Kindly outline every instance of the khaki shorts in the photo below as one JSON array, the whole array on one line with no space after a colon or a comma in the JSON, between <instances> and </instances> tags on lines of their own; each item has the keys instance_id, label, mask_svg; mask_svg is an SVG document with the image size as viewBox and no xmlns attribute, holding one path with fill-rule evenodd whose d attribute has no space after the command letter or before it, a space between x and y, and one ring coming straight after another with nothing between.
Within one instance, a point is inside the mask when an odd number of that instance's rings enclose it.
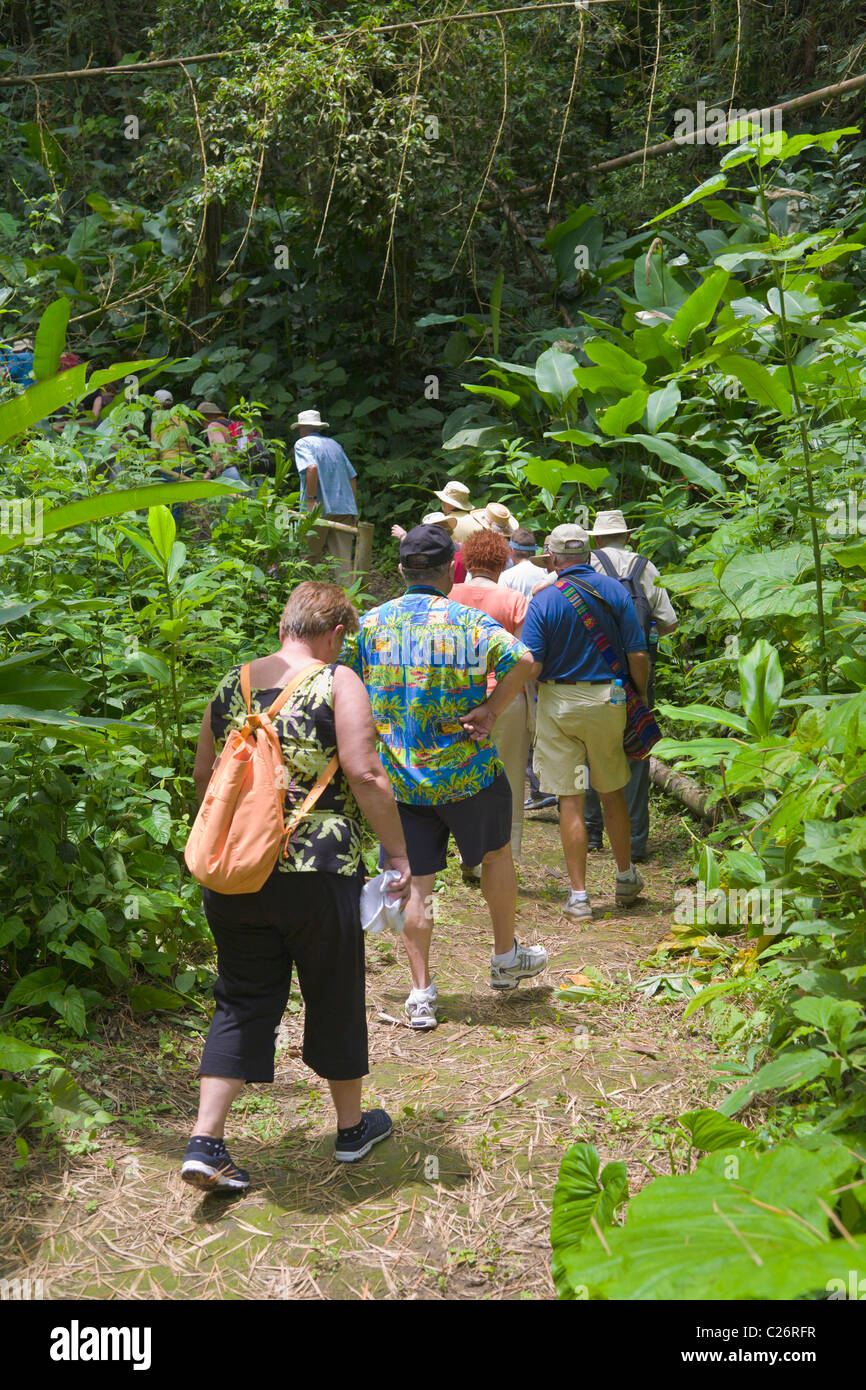
<instances>
[{"instance_id":1,"label":"khaki shorts","mask_svg":"<svg viewBox=\"0 0 866 1390\"><path fill-rule=\"evenodd\" d=\"M624 787L629 782L630 768L622 743L626 722L625 706L613 706L609 703L610 685L585 683L565 684L544 683L539 688L534 769L545 792L559 796L582 794L586 791L585 763L589 764L592 786L598 793L607 793Z\"/></svg>"}]
</instances>

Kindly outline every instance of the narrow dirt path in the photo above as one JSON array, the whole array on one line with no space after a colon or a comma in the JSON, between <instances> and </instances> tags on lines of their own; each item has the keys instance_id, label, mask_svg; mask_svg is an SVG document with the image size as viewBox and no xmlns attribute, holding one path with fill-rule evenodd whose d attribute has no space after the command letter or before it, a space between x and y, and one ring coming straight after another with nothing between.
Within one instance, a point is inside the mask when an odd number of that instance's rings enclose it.
<instances>
[{"instance_id":1,"label":"narrow dirt path","mask_svg":"<svg viewBox=\"0 0 866 1390\"><path fill-rule=\"evenodd\" d=\"M666 1165L665 1138L678 1114L707 1101L712 1051L697 1022L682 1023L682 1002L648 1001L633 988L645 960L668 929L674 887L689 878L684 859L686 836L677 816L659 799L652 808L656 857L645 868L646 896L625 914L615 910L613 864L608 853L591 858L594 921L573 924L558 911L567 890L554 813L529 816L520 878L519 929L522 939L544 941L553 962L536 986L502 998L488 989L489 935L481 894L462 885L456 860L450 862L438 898L433 956L441 1003L441 1025L433 1034L414 1034L401 1022L407 977L400 945L381 937L367 943L371 1065L364 1103L385 1106L394 1118L395 1134L355 1169L333 1164L330 1103L325 1090L299 1060L301 1021L296 1011L286 1015L274 1088L253 1087L236 1108L228 1135L232 1154L253 1172L253 1188L231 1202L191 1192L178 1179L179 1162L195 1107L194 1069L201 1037L195 1027L115 1017L101 1054L88 1043L78 1055L92 1058L81 1078L92 1094L115 1100L119 1117L92 1154L33 1159L22 1175L4 1158L1 1274L42 1279L45 1298L550 1298L548 1217L561 1156L575 1138L595 1142L604 1161L619 1156L627 1161L633 1190ZM587 968L599 971L603 982L588 1003L562 1004L555 991Z\"/></svg>"}]
</instances>

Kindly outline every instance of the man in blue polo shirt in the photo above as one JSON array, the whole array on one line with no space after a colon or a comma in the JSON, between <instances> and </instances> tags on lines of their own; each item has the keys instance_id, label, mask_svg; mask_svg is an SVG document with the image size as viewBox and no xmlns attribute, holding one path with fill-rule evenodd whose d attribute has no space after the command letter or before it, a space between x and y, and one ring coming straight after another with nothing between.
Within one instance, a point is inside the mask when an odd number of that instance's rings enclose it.
<instances>
[{"instance_id":1,"label":"man in blue polo shirt","mask_svg":"<svg viewBox=\"0 0 866 1390\"><path fill-rule=\"evenodd\" d=\"M554 583L532 597L520 638L541 665L534 767L542 786L559 797L561 838L572 890L564 912L575 919L593 916L586 888L587 833L584 818L587 762L593 787L601 799L606 827L617 864L616 901L619 906L634 902L644 883L631 860L629 819L623 789L629 781L630 767L622 745L626 716L625 704L610 704L613 674L573 604ZM618 581L596 573L590 564L590 534L577 525L561 525L552 532L548 545L558 577L572 581L595 623L603 630L640 694L645 697L650 665L645 642L630 596Z\"/></svg>"}]
</instances>

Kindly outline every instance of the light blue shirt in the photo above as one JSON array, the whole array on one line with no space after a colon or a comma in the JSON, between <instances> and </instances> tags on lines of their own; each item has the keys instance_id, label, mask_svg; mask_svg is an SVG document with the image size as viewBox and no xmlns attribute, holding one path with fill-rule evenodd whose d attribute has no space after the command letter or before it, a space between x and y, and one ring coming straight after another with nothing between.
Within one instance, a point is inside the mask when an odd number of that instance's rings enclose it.
<instances>
[{"instance_id":1,"label":"light blue shirt","mask_svg":"<svg viewBox=\"0 0 866 1390\"><path fill-rule=\"evenodd\" d=\"M357 508L350 481L357 476L356 471L339 443L330 437L318 434L312 434L297 440L294 447L294 457L301 479L301 509L306 510L305 490L306 486L305 474L308 466L313 465L318 469L318 481L316 501L325 517L344 514L357 515Z\"/></svg>"}]
</instances>

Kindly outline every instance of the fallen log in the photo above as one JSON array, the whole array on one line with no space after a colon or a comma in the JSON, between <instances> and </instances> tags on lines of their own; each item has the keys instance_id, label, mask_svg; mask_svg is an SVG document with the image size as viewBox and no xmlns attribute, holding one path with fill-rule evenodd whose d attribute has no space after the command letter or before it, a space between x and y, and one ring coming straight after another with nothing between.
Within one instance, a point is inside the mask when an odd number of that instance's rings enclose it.
<instances>
[{"instance_id":1,"label":"fallen log","mask_svg":"<svg viewBox=\"0 0 866 1390\"><path fill-rule=\"evenodd\" d=\"M650 777L653 784L678 801L698 817L712 824L716 823L719 818L718 808L707 806L708 794L696 781L682 773L678 773L655 757L650 756Z\"/></svg>"}]
</instances>

